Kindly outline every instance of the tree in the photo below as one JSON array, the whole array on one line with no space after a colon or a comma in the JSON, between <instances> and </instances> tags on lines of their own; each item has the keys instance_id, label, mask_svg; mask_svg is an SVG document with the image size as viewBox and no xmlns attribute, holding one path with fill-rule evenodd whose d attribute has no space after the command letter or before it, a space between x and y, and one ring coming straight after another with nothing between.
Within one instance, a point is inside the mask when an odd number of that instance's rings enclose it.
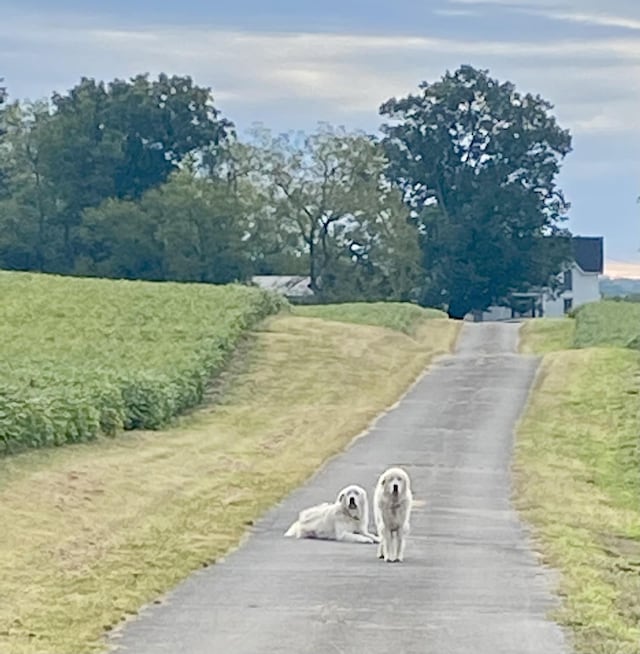
<instances>
[{"instance_id":1,"label":"tree","mask_svg":"<svg viewBox=\"0 0 640 654\"><path fill-rule=\"evenodd\" d=\"M57 199L56 190L43 173L40 143L43 129L50 117L48 104L44 102L22 103L15 102L7 106L3 112L6 131L4 140L0 145L0 155L4 164L6 196L0 201L0 266L12 269L25 269L43 271L56 269L55 245L60 243L58 220L61 206Z\"/></svg>"},{"instance_id":2,"label":"tree","mask_svg":"<svg viewBox=\"0 0 640 654\"><path fill-rule=\"evenodd\" d=\"M5 125L5 119L3 106L6 102L7 94L6 87L2 86L4 79L0 77L0 144L2 143L2 139L6 132ZM0 161L0 197L2 197L4 190L6 174L4 163Z\"/></svg>"},{"instance_id":3,"label":"tree","mask_svg":"<svg viewBox=\"0 0 640 654\"><path fill-rule=\"evenodd\" d=\"M572 150L570 133L560 128L551 113L552 105L539 96L519 94L511 82L501 83L490 77L488 71L463 66L453 73L447 72L438 82L420 84L421 93L398 100L394 98L381 105L380 114L394 121L383 125L385 151L390 159L389 178L400 187L420 231L424 273L421 303L447 306L450 317L461 318L471 310L481 310L519 290L550 283L570 254L568 232L561 227L569 207L556 183L561 161Z\"/></svg>"},{"instance_id":4,"label":"tree","mask_svg":"<svg viewBox=\"0 0 640 654\"><path fill-rule=\"evenodd\" d=\"M127 81L116 79L108 84L85 78L66 95L53 94L53 114L42 134L40 146L40 158L45 176L54 185L65 206L63 221L65 255L69 270L73 269L74 257L73 231L80 224L83 211L89 207L96 207L108 198L138 199L148 190L165 182L173 171L177 170L185 157L200 150L206 150L209 158L225 140L231 127L229 122L221 118L214 107L210 89L194 85L190 77L168 76L161 74L157 80L151 82L145 74Z\"/></svg>"},{"instance_id":5,"label":"tree","mask_svg":"<svg viewBox=\"0 0 640 654\"><path fill-rule=\"evenodd\" d=\"M248 255L242 244L246 232L242 212L222 181L194 176L192 169L175 172L166 183L145 193L139 201L110 199L98 207L86 209L79 235L80 255L75 272L93 275L139 279L225 283L245 279L250 275L251 267Z\"/></svg>"},{"instance_id":6,"label":"tree","mask_svg":"<svg viewBox=\"0 0 640 654\"><path fill-rule=\"evenodd\" d=\"M379 145L366 135L348 132L324 125L311 135L287 134L275 137L265 130L255 131L252 145L244 150L245 167L253 184L263 196L262 206L269 208L263 214L257 238L264 244L266 234L275 246L304 253L307 260L311 289L326 296L341 299L394 297L407 298L416 282L411 273L418 270L417 232L407 221L408 213L397 190L385 181L383 174L387 162Z\"/></svg>"}]
</instances>

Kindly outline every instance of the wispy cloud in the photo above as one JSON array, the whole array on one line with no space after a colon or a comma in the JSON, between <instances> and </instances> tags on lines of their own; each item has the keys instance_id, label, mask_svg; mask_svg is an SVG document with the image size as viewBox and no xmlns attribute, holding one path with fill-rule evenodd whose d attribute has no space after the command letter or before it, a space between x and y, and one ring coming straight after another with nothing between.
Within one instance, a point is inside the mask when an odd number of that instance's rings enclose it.
<instances>
[{"instance_id":1,"label":"wispy cloud","mask_svg":"<svg viewBox=\"0 0 640 654\"><path fill-rule=\"evenodd\" d=\"M519 9L525 14L538 16L553 20L585 24L595 26L620 28L631 30L640 30L640 19L636 19L628 17L597 13L565 12L551 9L545 10Z\"/></svg>"},{"instance_id":2,"label":"wispy cloud","mask_svg":"<svg viewBox=\"0 0 640 654\"><path fill-rule=\"evenodd\" d=\"M514 80L521 90L539 92L553 102L563 123L576 132L626 132L640 129L635 127L640 90L628 81L640 78L640 40L628 38L547 42L405 36L244 32L192 28L148 28L127 29L67 24L55 27L42 21L21 26L5 21L0 26L0 39L8 44L15 57L4 73L11 91L20 95L43 95L54 89L64 91L85 75L106 79L129 76L142 71L189 73L200 83L213 85L216 96L228 113L246 116L258 105L270 109L277 105L287 114L287 103L308 103L309 110L303 117L348 122L368 114L370 123L377 122L377 106L387 98L414 90L421 79L433 80L464 62L488 68L498 77ZM21 84L23 78L31 80L31 84Z\"/></svg>"},{"instance_id":3,"label":"wispy cloud","mask_svg":"<svg viewBox=\"0 0 640 654\"><path fill-rule=\"evenodd\" d=\"M602 0L566 0L560 8L555 0L539 0L535 1L527 0L448 0L452 6L464 6L487 7L493 5L501 6L508 10L557 21L561 21L603 27L619 28L630 30L640 30L640 11L637 4L633 5L625 2L615 2L609 3L608 11L602 11ZM465 9L460 11L469 11Z\"/></svg>"}]
</instances>

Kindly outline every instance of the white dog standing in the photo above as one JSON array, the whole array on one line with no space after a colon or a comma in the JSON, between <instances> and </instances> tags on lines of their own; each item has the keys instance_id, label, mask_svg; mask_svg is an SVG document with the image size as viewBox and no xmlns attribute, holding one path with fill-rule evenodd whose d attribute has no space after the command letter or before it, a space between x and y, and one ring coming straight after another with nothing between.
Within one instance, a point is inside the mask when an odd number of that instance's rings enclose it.
<instances>
[{"instance_id":1,"label":"white dog standing","mask_svg":"<svg viewBox=\"0 0 640 654\"><path fill-rule=\"evenodd\" d=\"M374 493L374 519L380 539L380 544L378 548L378 557L389 562L399 562L403 560L405 546L410 524L410 517L413 501L409 476L402 468L392 467L385 471L379 478Z\"/></svg>"},{"instance_id":2,"label":"white dog standing","mask_svg":"<svg viewBox=\"0 0 640 654\"><path fill-rule=\"evenodd\" d=\"M362 487L355 485L350 485L340 491L334 503L324 503L302 510L299 514L298 518L285 533L285 537L308 538L341 541L359 543L379 543L379 538L369 532L369 508L367 494Z\"/></svg>"}]
</instances>

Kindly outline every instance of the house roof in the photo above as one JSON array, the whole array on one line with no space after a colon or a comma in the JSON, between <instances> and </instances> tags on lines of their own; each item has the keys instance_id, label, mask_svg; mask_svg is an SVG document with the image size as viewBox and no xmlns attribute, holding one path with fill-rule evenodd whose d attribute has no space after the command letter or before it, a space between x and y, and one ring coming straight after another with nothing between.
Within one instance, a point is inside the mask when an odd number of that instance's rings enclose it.
<instances>
[{"instance_id":1,"label":"house roof","mask_svg":"<svg viewBox=\"0 0 640 654\"><path fill-rule=\"evenodd\" d=\"M573 236L572 241L573 255L575 261L582 271L590 273L597 273L601 274L603 271L603 237L593 237Z\"/></svg>"},{"instance_id":2,"label":"house roof","mask_svg":"<svg viewBox=\"0 0 640 654\"><path fill-rule=\"evenodd\" d=\"M313 295L313 292L310 287L310 278L306 276L261 275L252 277L253 283L266 290L276 291L288 297L299 297Z\"/></svg>"}]
</instances>

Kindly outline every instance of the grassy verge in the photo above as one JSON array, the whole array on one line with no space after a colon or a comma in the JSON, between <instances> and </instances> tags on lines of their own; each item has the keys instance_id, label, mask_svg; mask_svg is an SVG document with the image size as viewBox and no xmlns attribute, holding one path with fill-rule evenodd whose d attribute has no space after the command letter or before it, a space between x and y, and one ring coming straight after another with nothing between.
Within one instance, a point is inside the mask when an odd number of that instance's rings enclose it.
<instances>
[{"instance_id":1,"label":"grassy verge","mask_svg":"<svg viewBox=\"0 0 640 654\"><path fill-rule=\"evenodd\" d=\"M330 320L359 324L376 325L400 331L407 334L413 335L425 319L446 317L445 313L435 309L426 309L413 304L405 303L351 303L324 305L294 306L292 311L297 315L307 317L315 317Z\"/></svg>"},{"instance_id":2,"label":"grassy verge","mask_svg":"<svg viewBox=\"0 0 640 654\"><path fill-rule=\"evenodd\" d=\"M526 321L522 324L520 332L520 351L527 354L545 354L549 352L571 348L573 344L575 331L575 320L565 318L555 319L545 318Z\"/></svg>"},{"instance_id":3,"label":"grassy verge","mask_svg":"<svg viewBox=\"0 0 640 654\"><path fill-rule=\"evenodd\" d=\"M395 401L434 355L451 349L459 326L447 320L427 320L417 327L414 337L384 328L286 316L268 318L219 404L196 413L179 428L163 432L132 432L126 437L67 447L29 452L0 461L0 525L12 525L0 535L0 651L4 654L77 654L99 650L104 632L203 564L214 562L238 542L249 523L315 471L326 458L338 452L383 409Z\"/></svg>"},{"instance_id":4,"label":"grassy verge","mask_svg":"<svg viewBox=\"0 0 640 654\"><path fill-rule=\"evenodd\" d=\"M545 559L561 572L560 591L564 601L554 618L571 629L576 651L586 654L638 654L640 650L640 433L640 352L618 347L593 347L578 349L564 349L570 341L571 321L532 321L523 332L523 350L545 353L535 390L519 430L515 459L516 503L531 524ZM591 321L589 342L610 341L610 334L601 322L595 331ZM577 318L576 333L587 334L580 311Z\"/></svg>"},{"instance_id":5,"label":"grassy verge","mask_svg":"<svg viewBox=\"0 0 640 654\"><path fill-rule=\"evenodd\" d=\"M640 304L626 302L605 301L583 305L576 312L576 324L574 342L575 347L608 346L630 347L640 350Z\"/></svg>"}]
</instances>

